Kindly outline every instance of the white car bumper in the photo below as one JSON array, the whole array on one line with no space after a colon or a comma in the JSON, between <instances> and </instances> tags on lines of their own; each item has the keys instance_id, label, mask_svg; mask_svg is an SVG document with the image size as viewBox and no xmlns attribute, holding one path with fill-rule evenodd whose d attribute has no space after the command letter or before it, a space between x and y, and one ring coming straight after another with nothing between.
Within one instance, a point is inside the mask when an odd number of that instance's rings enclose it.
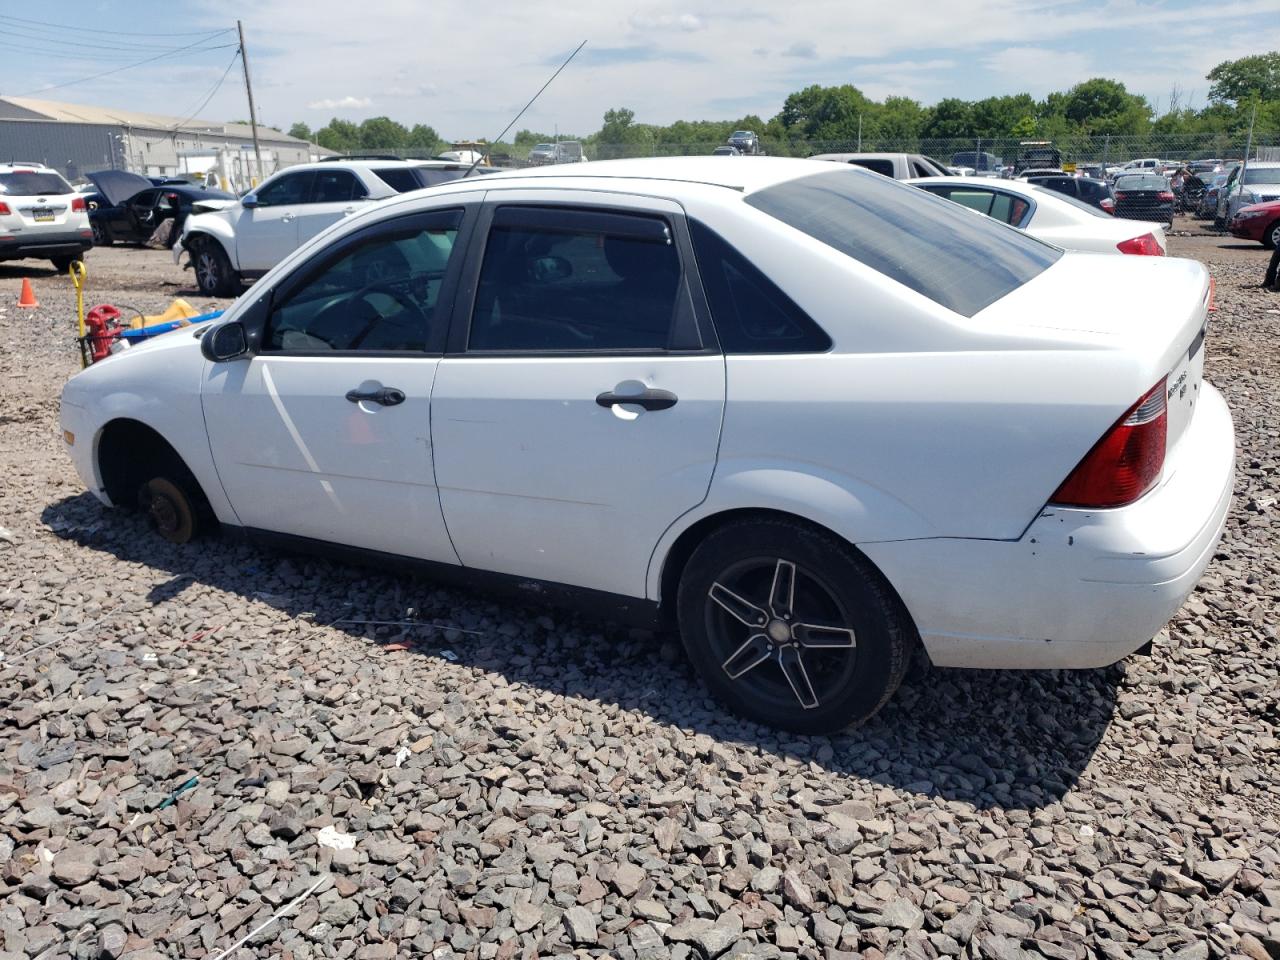
<instances>
[{"instance_id":1,"label":"white car bumper","mask_svg":"<svg viewBox=\"0 0 1280 960\"><path fill-rule=\"evenodd\" d=\"M1166 469L1171 475L1160 487L1131 506L1106 511L1047 507L1017 542L936 538L860 545L898 591L914 619L931 660L939 666L1004 669L1089 668L1112 664L1147 643L1177 611L1209 564L1224 527L1234 483L1234 431L1227 404L1209 383L1204 381L1196 413Z\"/></svg>"},{"instance_id":2,"label":"white car bumper","mask_svg":"<svg viewBox=\"0 0 1280 960\"><path fill-rule=\"evenodd\" d=\"M64 445L84 486L107 506L110 502L96 475L94 449L97 431L87 410L78 404L70 403L64 398L60 404L60 424L63 431Z\"/></svg>"}]
</instances>

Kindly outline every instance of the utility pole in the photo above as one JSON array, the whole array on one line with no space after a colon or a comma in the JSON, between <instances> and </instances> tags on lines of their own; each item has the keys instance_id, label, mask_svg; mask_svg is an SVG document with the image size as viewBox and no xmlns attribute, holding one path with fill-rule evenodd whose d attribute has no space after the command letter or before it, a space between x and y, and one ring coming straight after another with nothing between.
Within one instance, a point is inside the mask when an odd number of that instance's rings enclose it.
<instances>
[{"instance_id":1,"label":"utility pole","mask_svg":"<svg viewBox=\"0 0 1280 960\"><path fill-rule=\"evenodd\" d=\"M858 118L857 152L862 152L862 120L863 118L861 113L859 113Z\"/></svg>"},{"instance_id":2,"label":"utility pole","mask_svg":"<svg viewBox=\"0 0 1280 960\"><path fill-rule=\"evenodd\" d=\"M258 181L260 181L264 173L259 142L255 108L250 79L250 75L245 48L244 33L241 21L237 19L237 27L239 38L240 57L242 64L249 109ZM250 178L251 186L256 186L254 179Z\"/></svg>"}]
</instances>

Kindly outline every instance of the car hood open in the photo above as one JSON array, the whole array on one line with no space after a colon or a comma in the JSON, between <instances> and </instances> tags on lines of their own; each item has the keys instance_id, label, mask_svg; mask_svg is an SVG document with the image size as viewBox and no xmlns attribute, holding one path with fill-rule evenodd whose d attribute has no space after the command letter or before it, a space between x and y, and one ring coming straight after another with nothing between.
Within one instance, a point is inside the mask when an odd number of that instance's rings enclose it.
<instances>
[{"instance_id":1,"label":"car hood open","mask_svg":"<svg viewBox=\"0 0 1280 960\"><path fill-rule=\"evenodd\" d=\"M125 171L115 170L105 170L85 174L97 190L106 200L109 205L114 206L124 202L140 191L151 188L153 184L145 177Z\"/></svg>"}]
</instances>

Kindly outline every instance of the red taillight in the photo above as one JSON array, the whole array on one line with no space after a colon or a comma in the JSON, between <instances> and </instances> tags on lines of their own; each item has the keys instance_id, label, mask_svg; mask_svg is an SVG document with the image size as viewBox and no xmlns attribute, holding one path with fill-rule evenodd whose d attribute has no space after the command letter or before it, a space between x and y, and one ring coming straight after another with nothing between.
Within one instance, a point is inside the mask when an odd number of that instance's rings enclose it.
<instances>
[{"instance_id":1,"label":"red taillight","mask_svg":"<svg viewBox=\"0 0 1280 960\"><path fill-rule=\"evenodd\" d=\"M0 215L11 215L11 210L6 203L0 202Z\"/></svg>"},{"instance_id":2,"label":"red taillight","mask_svg":"<svg viewBox=\"0 0 1280 960\"><path fill-rule=\"evenodd\" d=\"M1110 198L1104 198L1099 203L1100 208L1105 212L1114 216L1115 208L1115 202Z\"/></svg>"},{"instance_id":3,"label":"red taillight","mask_svg":"<svg viewBox=\"0 0 1280 960\"><path fill-rule=\"evenodd\" d=\"M1119 507L1136 501L1156 483L1164 464L1167 430L1167 377L1163 379L1146 394L1110 429L1077 466L1053 495L1051 502L1059 505L1089 508Z\"/></svg>"},{"instance_id":4,"label":"red taillight","mask_svg":"<svg viewBox=\"0 0 1280 960\"><path fill-rule=\"evenodd\" d=\"M83 197L76 197L72 199L71 208L72 212L87 212L86 202Z\"/></svg>"},{"instance_id":5,"label":"red taillight","mask_svg":"<svg viewBox=\"0 0 1280 960\"><path fill-rule=\"evenodd\" d=\"M1176 199L1172 192L1162 191L1157 194L1157 199L1163 202L1172 202Z\"/></svg>"},{"instance_id":6,"label":"red taillight","mask_svg":"<svg viewBox=\"0 0 1280 960\"><path fill-rule=\"evenodd\" d=\"M1118 243L1117 248L1122 254L1138 255L1163 256L1165 252L1157 240L1154 234L1148 233L1141 236L1132 238Z\"/></svg>"}]
</instances>

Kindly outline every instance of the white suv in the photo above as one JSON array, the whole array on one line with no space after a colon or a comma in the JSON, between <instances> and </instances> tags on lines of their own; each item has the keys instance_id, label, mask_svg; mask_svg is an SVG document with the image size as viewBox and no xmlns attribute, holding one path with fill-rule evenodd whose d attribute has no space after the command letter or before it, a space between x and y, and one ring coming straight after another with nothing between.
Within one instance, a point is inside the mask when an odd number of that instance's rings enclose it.
<instances>
[{"instance_id":1,"label":"white suv","mask_svg":"<svg viewBox=\"0 0 1280 960\"><path fill-rule=\"evenodd\" d=\"M49 259L58 271L66 271L73 261L81 259L85 251L92 247L92 233L84 197L77 193L59 173L40 164L15 162L0 165L0 261L31 258Z\"/></svg>"},{"instance_id":2,"label":"white suv","mask_svg":"<svg viewBox=\"0 0 1280 960\"><path fill-rule=\"evenodd\" d=\"M293 251L331 225L363 209L368 203L465 175L467 165L438 161L408 161L392 158L330 160L291 167L276 174L235 203L221 210L189 217L173 250L175 262L180 264L183 251L188 251L201 293L212 296L236 296L243 281L257 279Z\"/></svg>"}]
</instances>

